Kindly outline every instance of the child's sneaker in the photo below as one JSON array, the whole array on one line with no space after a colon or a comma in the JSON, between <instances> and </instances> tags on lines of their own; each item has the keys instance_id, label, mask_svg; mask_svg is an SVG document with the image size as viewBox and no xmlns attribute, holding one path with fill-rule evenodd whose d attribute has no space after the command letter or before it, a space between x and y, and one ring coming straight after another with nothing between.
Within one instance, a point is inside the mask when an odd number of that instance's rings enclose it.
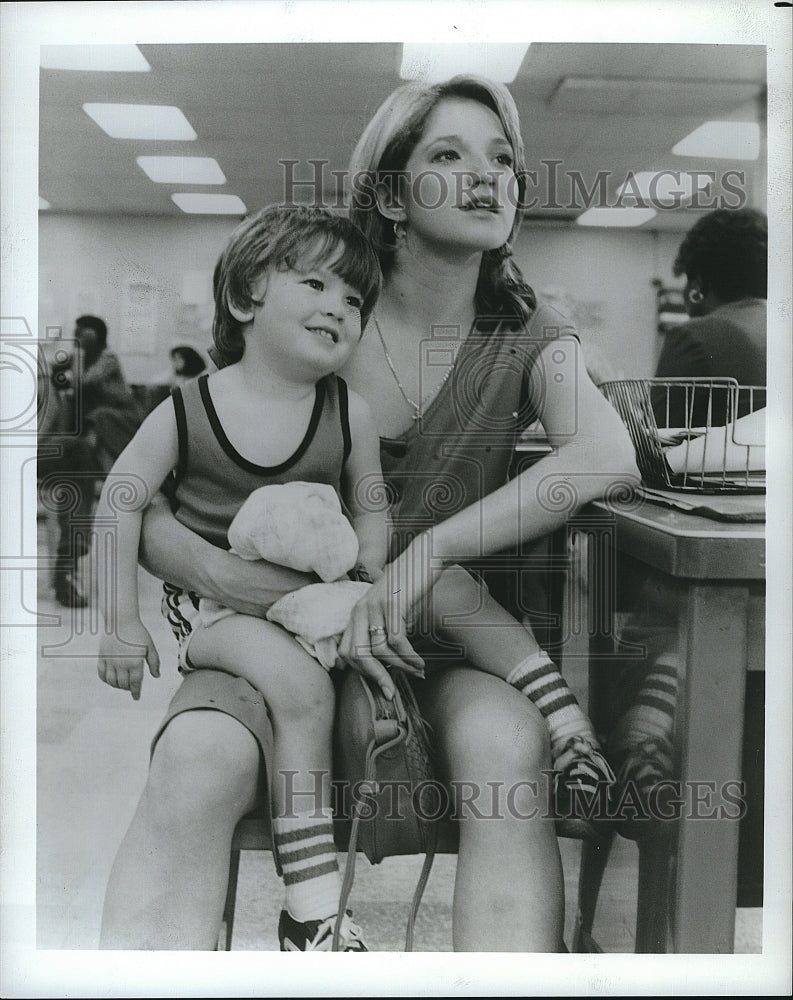
<instances>
[{"instance_id":1,"label":"child's sneaker","mask_svg":"<svg viewBox=\"0 0 793 1000\"><path fill-rule=\"evenodd\" d=\"M278 934L281 951L332 951L334 931L337 918L335 914L323 920L318 919L300 922L291 917L287 910L283 909L280 914ZM339 951L352 952L364 952L369 951L363 940L361 928L350 919L351 912L347 911L343 919L339 937Z\"/></svg>"},{"instance_id":2,"label":"child's sneaker","mask_svg":"<svg viewBox=\"0 0 793 1000\"><path fill-rule=\"evenodd\" d=\"M558 830L562 835L587 839L592 839L598 836L597 822L607 819L611 789L616 779L609 764L598 748L587 737L575 736L567 740L553 755L554 778L553 791Z\"/></svg>"}]
</instances>

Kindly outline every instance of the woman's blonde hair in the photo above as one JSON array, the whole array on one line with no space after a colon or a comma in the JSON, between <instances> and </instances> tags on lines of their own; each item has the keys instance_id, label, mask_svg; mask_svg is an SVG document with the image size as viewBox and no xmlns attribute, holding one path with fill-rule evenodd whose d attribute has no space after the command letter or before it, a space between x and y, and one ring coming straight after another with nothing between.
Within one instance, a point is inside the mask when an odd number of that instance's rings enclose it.
<instances>
[{"instance_id":1,"label":"woman's blonde hair","mask_svg":"<svg viewBox=\"0 0 793 1000\"><path fill-rule=\"evenodd\" d=\"M511 257L511 245L518 232L521 220L520 207L525 200L526 178L525 154L520 131L518 111L511 95L505 87L488 79L472 75L459 75L446 82L432 85L412 81L396 89L377 110L354 149L349 165L350 217L367 235L378 253L383 273L387 274L394 261L396 240L393 222L380 213L375 192L378 184L397 185L411 154L420 140L430 113L444 98L462 98L476 101L497 114L513 151L517 188L517 211L507 243L502 247L484 251L475 296L477 311L480 318L527 320L536 305L536 298Z\"/></svg>"}]
</instances>

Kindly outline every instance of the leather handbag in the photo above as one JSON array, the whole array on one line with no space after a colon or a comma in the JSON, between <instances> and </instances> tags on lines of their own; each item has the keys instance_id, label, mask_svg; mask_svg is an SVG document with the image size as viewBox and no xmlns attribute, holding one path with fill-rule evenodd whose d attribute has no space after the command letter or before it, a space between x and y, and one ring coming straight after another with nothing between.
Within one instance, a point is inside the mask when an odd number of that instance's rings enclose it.
<instances>
[{"instance_id":1,"label":"leather handbag","mask_svg":"<svg viewBox=\"0 0 793 1000\"><path fill-rule=\"evenodd\" d=\"M386 857L424 853L425 859L413 898L407 923L405 951L412 951L414 923L435 855L436 829L433 811L433 774L428 726L421 716L408 680L402 671L392 670L395 689L394 700L387 700L378 686L356 671L347 670L337 694L337 711L335 731L335 779L345 798L343 813L351 818L350 838L334 939L333 950L338 950L338 932L354 880L356 852L362 851L372 865Z\"/></svg>"}]
</instances>

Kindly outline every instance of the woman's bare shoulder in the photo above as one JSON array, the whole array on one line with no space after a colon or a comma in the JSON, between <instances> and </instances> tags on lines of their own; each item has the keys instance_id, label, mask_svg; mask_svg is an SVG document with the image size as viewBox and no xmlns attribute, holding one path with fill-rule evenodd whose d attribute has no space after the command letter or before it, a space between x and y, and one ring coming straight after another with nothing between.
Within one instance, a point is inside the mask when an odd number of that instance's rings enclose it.
<instances>
[{"instance_id":1,"label":"woman's bare shoulder","mask_svg":"<svg viewBox=\"0 0 793 1000\"><path fill-rule=\"evenodd\" d=\"M578 337L577 330L574 321L550 304L538 299L537 304L530 317L523 326L524 332L533 339L544 340L551 340L563 336Z\"/></svg>"}]
</instances>

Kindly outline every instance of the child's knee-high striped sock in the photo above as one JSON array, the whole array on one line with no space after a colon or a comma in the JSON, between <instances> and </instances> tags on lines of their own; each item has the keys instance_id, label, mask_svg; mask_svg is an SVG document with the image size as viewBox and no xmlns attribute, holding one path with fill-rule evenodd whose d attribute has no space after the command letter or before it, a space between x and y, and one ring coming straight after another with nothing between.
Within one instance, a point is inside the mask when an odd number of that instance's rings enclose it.
<instances>
[{"instance_id":1,"label":"child's knee-high striped sock","mask_svg":"<svg viewBox=\"0 0 793 1000\"><path fill-rule=\"evenodd\" d=\"M515 667L506 678L507 682L527 696L538 708L546 721L551 739L552 753L560 751L571 737L582 736L597 745L592 725L581 709L573 693L546 652L539 649Z\"/></svg>"},{"instance_id":2,"label":"child's knee-high striped sock","mask_svg":"<svg viewBox=\"0 0 793 1000\"><path fill-rule=\"evenodd\" d=\"M340 879L333 833L331 809L323 809L320 817L315 812L299 814L291 818L276 817L273 821L275 847L282 870L286 896L285 907L295 920L302 922L315 919L324 919L336 913L340 895Z\"/></svg>"}]
</instances>

